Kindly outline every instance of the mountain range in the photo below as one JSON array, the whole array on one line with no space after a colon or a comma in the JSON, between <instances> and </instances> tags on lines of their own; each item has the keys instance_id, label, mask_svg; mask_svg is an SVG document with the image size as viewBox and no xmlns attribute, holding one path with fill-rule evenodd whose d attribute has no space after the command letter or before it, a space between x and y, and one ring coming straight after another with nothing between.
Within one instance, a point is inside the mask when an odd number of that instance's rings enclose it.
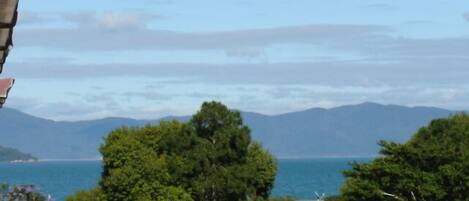
<instances>
[{"instance_id":1,"label":"mountain range","mask_svg":"<svg viewBox=\"0 0 469 201\"><path fill-rule=\"evenodd\" d=\"M433 119L451 116L455 111L431 107L410 107L395 105L385 105L374 103L363 103L363 104L343 106L329 109L316 108L278 115L265 115L249 112L241 112L246 124L251 128L253 138L261 143L279 158L343 157L364 157L375 156L379 149L376 143L380 139L404 142L421 127L429 123ZM149 120L138 120L127 118L108 118L96 120L70 122L66 121L54 121L29 115L14 109L4 108L0 110L0 145L14 148L34 155L41 159L96 159L100 157L98 149L106 135L113 129L123 126L139 126L157 123L162 119ZM168 117L163 119L174 119L185 121L190 117Z\"/></svg>"}]
</instances>

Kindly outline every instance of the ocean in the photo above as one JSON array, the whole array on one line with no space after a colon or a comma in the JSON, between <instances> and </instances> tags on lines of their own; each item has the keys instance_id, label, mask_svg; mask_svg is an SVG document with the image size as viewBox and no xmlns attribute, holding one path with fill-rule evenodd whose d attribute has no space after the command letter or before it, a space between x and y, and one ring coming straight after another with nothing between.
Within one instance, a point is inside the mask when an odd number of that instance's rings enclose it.
<instances>
[{"instance_id":1,"label":"ocean","mask_svg":"<svg viewBox=\"0 0 469 201\"><path fill-rule=\"evenodd\" d=\"M52 195L56 201L64 201L67 196L71 195L75 192L88 189L94 187L97 183L101 173L101 162L97 161L57 161L53 162L25 163L0 163L0 183L17 184L33 184L37 186L42 193ZM274 196L292 196L299 199L313 199L314 192L323 193L327 195L333 195L338 193L344 179L341 173L342 171L350 168L349 163L352 161L365 162L371 159L359 158L335 158L333 159L282 159L278 161L279 168L273 193Z\"/></svg>"}]
</instances>

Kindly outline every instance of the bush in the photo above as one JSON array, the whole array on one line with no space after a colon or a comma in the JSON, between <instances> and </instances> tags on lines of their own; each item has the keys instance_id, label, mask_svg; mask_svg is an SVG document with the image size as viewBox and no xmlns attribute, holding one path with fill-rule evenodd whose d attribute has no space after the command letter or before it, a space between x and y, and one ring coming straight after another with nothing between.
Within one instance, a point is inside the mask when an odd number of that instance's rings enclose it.
<instances>
[{"instance_id":1,"label":"bush","mask_svg":"<svg viewBox=\"0 0 469 201\"><path fill-rule=\"evenodd\" d=\"M100 188L96 188L88 191L82 191L78 192L74 195L67 198L68 201L105 201L106 199L104 194Z\"/></svg>"},{"instance_id":2,"label":"bush","mask_svg":"<svg viewBox=\"0 0 469 201\"><path fill-rule=\"evenodd\" d=\"M469 197L469 116L460 114L446 119L433 120L428 126L420 129L409 142L402 144L382 141L380 144L382 148L381 157L367 164L353 164L353 169L345 172L347 179L342 189L343 201L389 201L398 199L405 200L460 201L467 201ZM391 194L397 198L392 198Z\"/></svg>"},{"instance_id":3,"label":"bush","mask_svg":"<svg viewBox=\"0 0 469 201\"><path fill-rule=\"evenodd\" d=\"M275 197L277 198L272 198L267 201L293 201L297 200L292 197Z\"/></svg>"},{"instance_id":4,"label":"bush","mask_svg":"<svg viewBox=\"0 0 469 201\"><path fill-rule=\"evenodd\" d=\"M340 201L344 200L340 197L342 196L332 196L328 197L324 200L327 201Z\"/></svg>"},{"instance_id":5,"label":"bush","mask_svg":"<svg viewBox=\"0 0 469 201\"><path fill-rule=\"evenodd\" d=\"M220 103L215 102L203 103L201 110L187 123L183 123L175 121L163 122L156 126L148 125L142 128L123 128L113 131L106 139L100 150L103 156L104 169L98 190L86 192L81 192L68 199L68 201L77 201L100 196L105 200L114 201L221 201L240 201L250 199L264 199L268 198L272 189L276 173L276 160L259 144L251 141L250 130L243 123L240 113L229 109Z\"/></svg>"},{"instance_id":6,"label":"bush","mask_svg":"<svg viewBox=\"0 0 469 201\"><path fill-rule=\"evenodd\" d=\"M5 184L1 184L0 187L0 201L46 201L46 198L41 194L37 191L34 185L21 185L10 187L9 185Z\"/></svg>"}]
</instances>

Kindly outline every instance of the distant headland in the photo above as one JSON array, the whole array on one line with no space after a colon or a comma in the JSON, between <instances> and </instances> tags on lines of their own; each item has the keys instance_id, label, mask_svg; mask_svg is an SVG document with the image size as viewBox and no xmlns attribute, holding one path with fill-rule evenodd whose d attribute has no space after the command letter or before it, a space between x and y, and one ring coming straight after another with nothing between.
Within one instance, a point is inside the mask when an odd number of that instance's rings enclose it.
<instances>
[{"instance_id":1,"label":"distant headland","mask_svg":"<svg viewBox=\"0 0 469 201\"><path fill-rule=\"evenodd\" d=\"M12 148L8 148L0 146L0 162L22 163L31 162L36 162L38 159L30 154L24 153L18 150Z\"/></svg>"}]
</instances>

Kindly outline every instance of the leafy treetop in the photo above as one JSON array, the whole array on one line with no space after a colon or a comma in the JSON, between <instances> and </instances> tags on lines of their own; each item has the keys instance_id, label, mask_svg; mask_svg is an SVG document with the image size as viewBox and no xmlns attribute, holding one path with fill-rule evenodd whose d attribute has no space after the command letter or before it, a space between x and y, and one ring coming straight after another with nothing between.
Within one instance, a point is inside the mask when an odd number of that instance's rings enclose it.
<instances>
[{"instance_id":1,"label":"leafy treetop","mask_svg":"<svg viewBox=\"0 0 469 201\"><path fill-rule=\"evenodd\" d=\"M106 139L100 150L103 155L104 168L101 181L98 187L90 191L80 192L68 199L70 201L226 201L263 200L268 198L272 189L276 173L276 160L261 145L252 141L250 135L250 131L243 123L240 113L229 109L223 104L216 102L208 102L203 104L201 109L189 122L185 123L174 121L162 122L158 125L150 125L140 128L121 128L113 131Z\"/></svg>"},{"instance_id":2,"label":"leafy treetop","mask_svg":"<svg viewBox=\"0 0 469 201\"><path fill-rule=\"evenodd\" d=\"M403 144L381 141L381 157L367 164L353 164L353 169L345 172L347 179L342 189L342 199L346 201L381 201L402 200L411 201L415 200L422 201L467 201L469 197L469 116L465 114L458 114L446 119L438 119L433 121L427 126L420 129L409 142Z\"/></svg>"}]
</instances>

